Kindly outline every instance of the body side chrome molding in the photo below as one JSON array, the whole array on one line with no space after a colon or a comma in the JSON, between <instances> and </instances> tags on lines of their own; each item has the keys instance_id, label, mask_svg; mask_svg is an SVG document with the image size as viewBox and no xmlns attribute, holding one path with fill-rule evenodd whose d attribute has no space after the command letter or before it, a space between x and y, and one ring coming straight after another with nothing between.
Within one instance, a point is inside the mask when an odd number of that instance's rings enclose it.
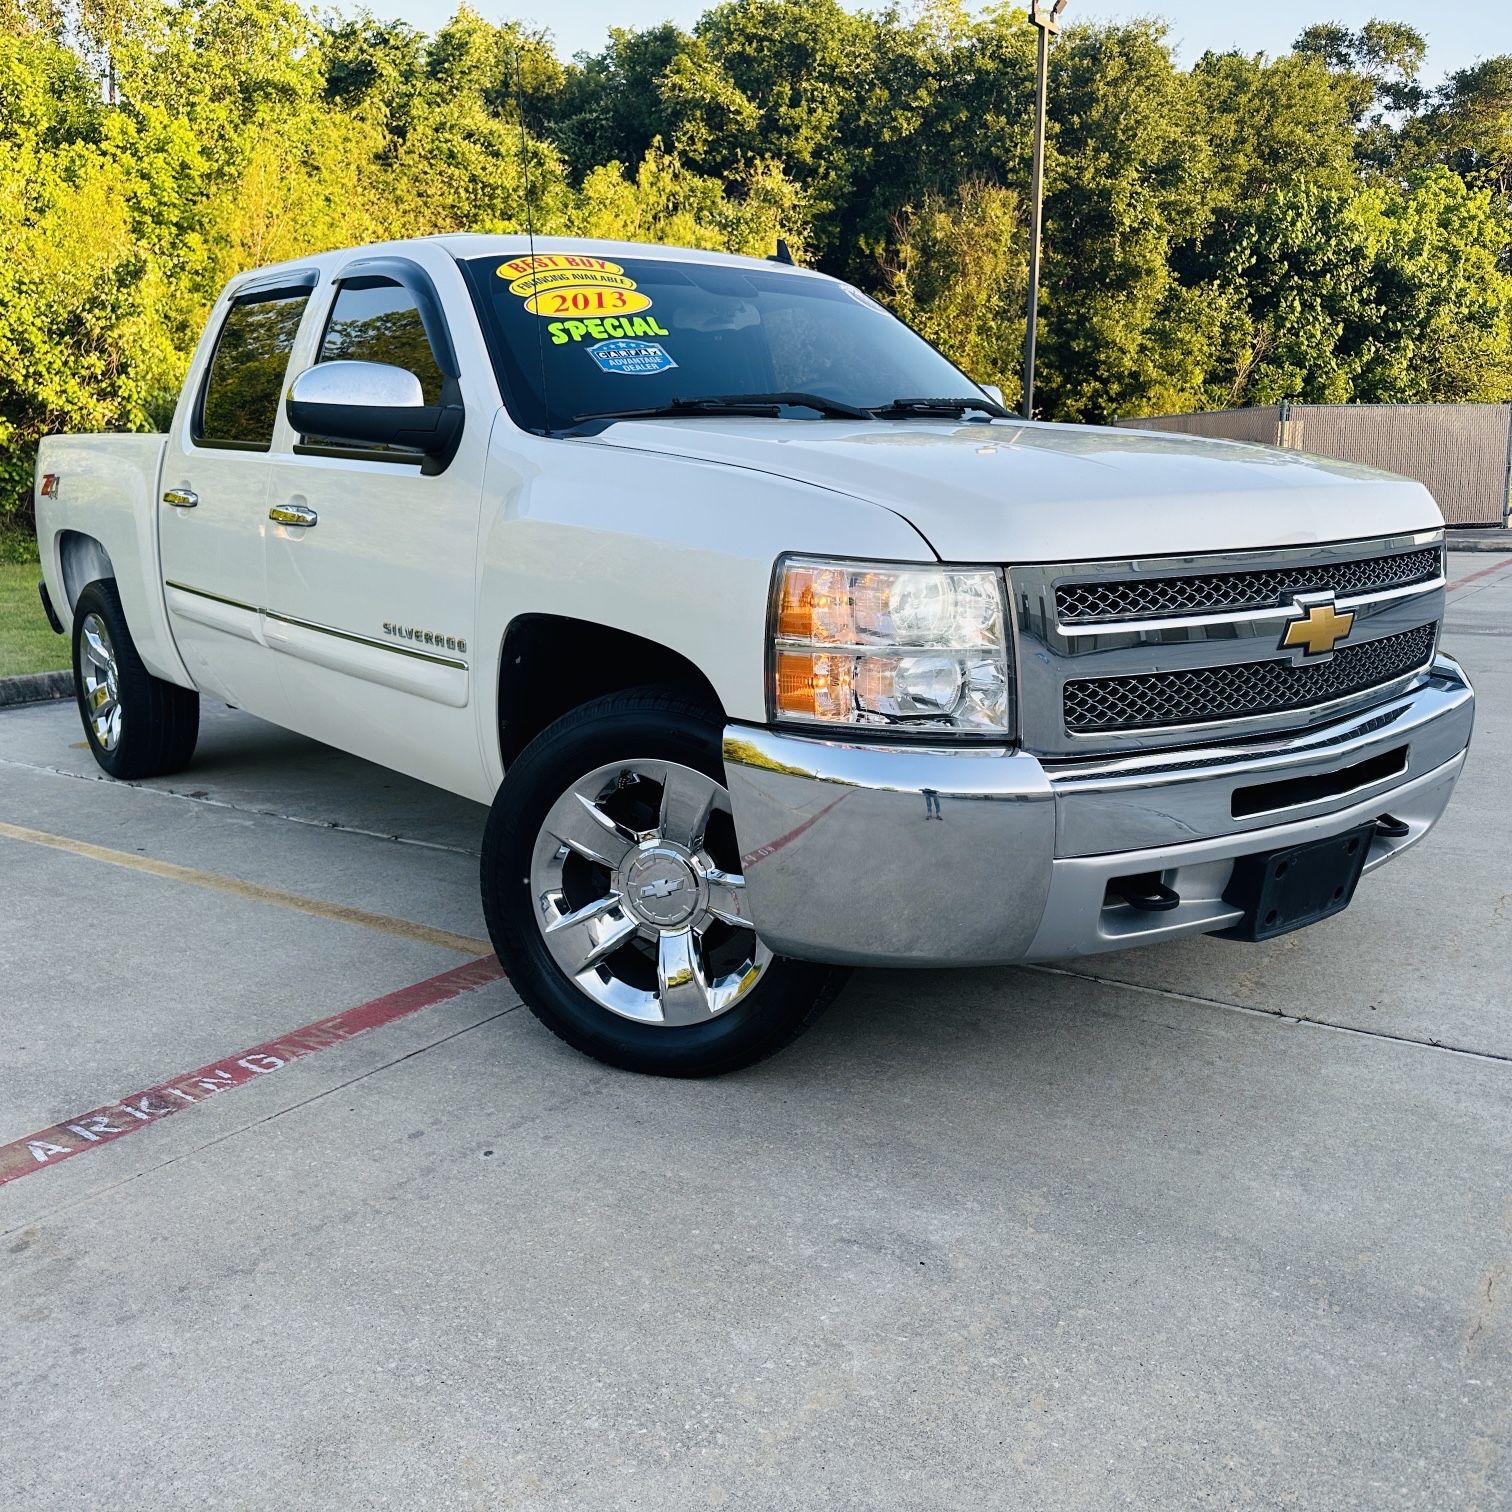
<instances>
[{"instance_id":1,"label":"body side chrome molding","mask_svg":"<svg viewBox=\"0 0 1512 1512\"><path fill-rule=\"evenodd\" d=\"M263 610L264 615L269 619L298 628L319 633L346 641L432 664L463 671L468 669L467 662L344 630L271 610Z\"/></svg>"},{"instance_id":2,"label":"body side chrome molding","mask_svg":"<svg viewBox=\"0 0 1512 1512\"><path fill-rule=\"evenodd\" d=\"M468 662L359 634L240 601L174 581L167 581L165 586L176 591L302 629L428 663L456 670L468 671Z\"/></svg>"},{"instance_id":3,"label":"body side chrome molding","mask_svg":"<svg viewBox=\"0 0 1512 1512\"><path fill-rule=\"evenodd\" d=\"M257 606L239 600L214 593L172 580L165 580L165 587L203 599L254 614L259 614L264 612Z\"/></svg>"}]
</instances>

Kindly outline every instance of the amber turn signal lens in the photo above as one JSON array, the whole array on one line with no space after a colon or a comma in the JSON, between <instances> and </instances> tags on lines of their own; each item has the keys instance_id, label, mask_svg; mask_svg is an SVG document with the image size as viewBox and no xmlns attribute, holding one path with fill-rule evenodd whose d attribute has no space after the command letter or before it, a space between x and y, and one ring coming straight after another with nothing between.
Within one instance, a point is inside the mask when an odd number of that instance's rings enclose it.
<instances>
[{"instance_id":1,"label":"amber turn signal lens","mask_svg":"<svg viewBox=\"0 0 1512 1512\"><path fill-rule=\"evenodd\" d=\"M782 651L778 653L776 661L776 702L778 715L825 719L849 719L853 708L852 661L850 657L819 653Z\"/></svg>"},{"instance_id":2,"label":"amber turn signal lens","mask_svg":"<svg viewBox=\"0 0 1512 1512\"><path fill-rule=\"evenodd\" d=\"M847 575L843 570L816 566L812 567L789 567L782 576L777 619L777 633L782 639L833 643L849 639L850 600Z\"/></svg>"}]
</instances>

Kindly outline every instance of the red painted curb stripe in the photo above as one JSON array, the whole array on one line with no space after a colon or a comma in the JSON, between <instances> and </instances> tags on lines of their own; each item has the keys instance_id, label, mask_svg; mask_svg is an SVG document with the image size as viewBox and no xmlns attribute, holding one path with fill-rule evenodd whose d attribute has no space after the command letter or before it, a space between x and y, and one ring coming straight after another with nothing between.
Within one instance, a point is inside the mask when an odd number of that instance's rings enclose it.
<instances>
[{"instance_id":1,"label":"red painted curb stripe","mask_svg":"<svg viewBox=\"0 0 1512 1512\"><path fill-rule=\"evenodd\" d=\"M281 1069L294 1060L312 1054L504 977L496 957L488 956L320 1020L142 1092L138 1092L0 1147L0 1185L99 1147L204 1100L212 1094L245 1084Z\"/></svg>"},{"instance_id":2,"label":"red painted curb stripe","mask_svg":"<svg viewBox=\"0 0 1512 1512\"><path fill-rule=\"evenodd\" d=\"M1507 560L1498 562L1469 574L1462 578L1458 579L1446 588L1446 594L1451 594L1469 583L1492 573L1512 567L1512 557Z\"/></svg>"}]
</instances>

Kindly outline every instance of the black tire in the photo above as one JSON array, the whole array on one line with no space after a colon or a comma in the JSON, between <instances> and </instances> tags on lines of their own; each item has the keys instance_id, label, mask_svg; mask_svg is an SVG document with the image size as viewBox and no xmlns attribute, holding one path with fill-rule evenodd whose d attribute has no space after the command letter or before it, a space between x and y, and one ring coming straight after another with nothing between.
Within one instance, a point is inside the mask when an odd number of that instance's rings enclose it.
<instances>
[{"instance_id":1,"label":"black tire","mask_svg":"<svg viewBox=\"0 0 1512 1512\"><path fill-rule=\"evenodd\" d=\"M818 1018L849 974L839 969L775 956L750 992L719 1015L695 1024L670 1026L638 1022L607 1009L588 996L554 960L536 920L530 875L533 851L550 809L574 782L605 764L636 760L677 762L725 784L719 720L699 701L671 688L640 688L599 698L564 716L539 735L512 764L490 810L482 856L482 894L491 940L513 985L537 1018L571 1046L611 1066L642 1073L689 1078L716 1075L748 1066L782 1049Z\"/></svg>"},{"instance_id":2,"label":"black tire","mask_svg":"<svg viewBox=\"0 0 1512 1512\"><path fill-rule=\"evenodd\" d=\"M131 636L115 582L100 579L84 587L74 608L72 644L76 701L89 746L99 766L112 777L129 781L174 774L188 765L196 747L199 725L199 694L154 677L143 664ZM95 728L86 687L85 625L94 617L104 624L115 660L115 701L119 708L119 726L111 744L104 743Z\"/></svg>"}]
</instances>

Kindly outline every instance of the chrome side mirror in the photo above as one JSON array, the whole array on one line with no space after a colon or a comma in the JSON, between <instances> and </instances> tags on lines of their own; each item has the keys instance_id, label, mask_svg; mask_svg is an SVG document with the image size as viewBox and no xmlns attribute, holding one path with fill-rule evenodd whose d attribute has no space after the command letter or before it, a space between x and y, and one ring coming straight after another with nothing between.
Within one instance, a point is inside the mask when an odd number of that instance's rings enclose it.
<instances>
[{"instance_id":1,"label":"chrome side mirror","mask_svg":"<svg viewBox=\"0 0 1512 1512\"><path fill-rule=\"evenodd\" d=\"M997 384L979 384L978 387L998 404L1006 408L1003 390Z\"/></svg>"},{"instance_id":2,"label":"chrome side mirror","mask_svg":"<svg viewBox=\"0 0 1512 1512\"><path fill-rule=\"evenodd\" d=\"M360 448L377 445L410 448L430 458L449 457L461 436L463 413L460 404L426 404L421 381L411 372L397 366L375 362L343 360L317 364L296 376L284 402L292 428L318 445Z\"/></svg>"},{"instance_id":3,"label":"chrome side mirror","mask_svg":"<svg viewBox=\"0 0 1512 1512\"><path fill-rule=\"evenodd\" d=\"M398 366L376 362L343 360L321 363L306 370L295 379L289 391L289 405L317 404L359 408L421 408L425 404L421 382L416 375Z\"/></svg>"}]
</instances>

